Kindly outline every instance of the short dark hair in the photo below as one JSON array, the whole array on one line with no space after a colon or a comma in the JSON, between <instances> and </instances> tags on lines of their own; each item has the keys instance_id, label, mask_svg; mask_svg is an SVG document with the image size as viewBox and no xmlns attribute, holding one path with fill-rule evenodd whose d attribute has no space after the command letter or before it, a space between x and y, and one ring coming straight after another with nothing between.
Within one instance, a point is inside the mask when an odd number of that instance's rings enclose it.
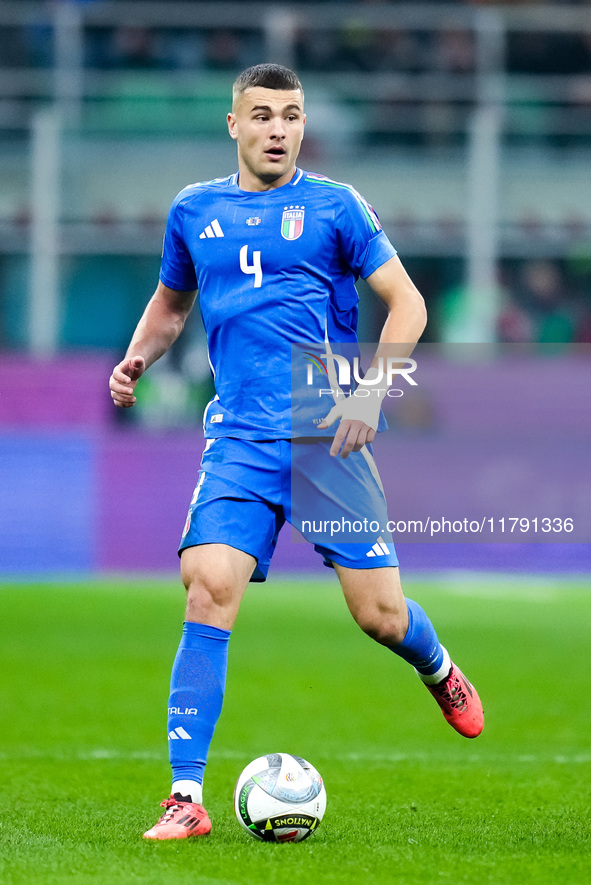
<instances>
[{"instance_id":1,"label":"short dark hair","mask_svg":"<svg viewBox=\"0 0 591 885\"><path fill-rule=\"evenodd\" d=\"M290 91L303 91L302 85L297 75L290 69L278 64L265 63L252 66L243 71L236 79L233 85L233 101L248 89L255 87L261 87L270 89Z\"/></svg>"}]
</instances>

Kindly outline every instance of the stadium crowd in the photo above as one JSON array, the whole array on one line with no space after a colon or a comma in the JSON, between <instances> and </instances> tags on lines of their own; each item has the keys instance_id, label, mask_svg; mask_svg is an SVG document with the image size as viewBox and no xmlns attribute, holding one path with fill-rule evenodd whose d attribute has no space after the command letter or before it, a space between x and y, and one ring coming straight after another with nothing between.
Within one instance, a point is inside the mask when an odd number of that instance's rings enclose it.
<instances>
[{"instance_id":1,"label":"stadium crowd","mask_svg":"<svg viewBox=\"0 0 591 885\"><path fill-rule=\"evenodd\" d=\"M510 344L528 343L539 344L555 343L576 344L591 344L591 257L584 247L579 255L575 250L569 258L502 259L499 264L498 279L500 306L497 322L497 342ZM465 308L465 288L463 263L452 258L430 259L412 257L406 262L427 303L429 314L428 326L422 340L435 343L450 339L450 332L455 328Z\"/></svg>"},{"instance_id":2,"label":"stadium crowd","mask_svg":"<svg viewBox=\"0 0 591 885\"><path fill-rule=\"evenodd\" d=\"M509 343L532 342L545 343L568 342L591 344L591 267L588 260L569 262L552 261L545 259L524 262L515 267L506 267L502 273L504 280L504 304L498 319L498 336L500 341Z\"/></svg>"},{"instance_id":3,"label":"stadium crowd","mask_svg":"<svg viewBox=\"0 0 591 885\"><path fill-rule=\"evenodd\" d=\"M442 30L370 29L355 12L348 15L345 1L341 26L334 29L312 29L305 26L306 2L298 4L302 23L296 37L296 61L298 69L307 72L414 72L471 73L475 65L475 48L473 35L450 20L449 29ZM139 24L111 27L92 27L85 30L85 65L97 69L163 70L180 69L234 72L253 58L258 58L263 45L262 24L254 24L252 30L235 29L231 27L211 29L195 28L146 27ZM591 70L591 25L584 33L545 31L516 32L508 34L507 69L508 73L554 74L588 74ZM35 67L52 65L52 44L45 24L0 27L0 56L7 67ZM355 6L396 6L396 0L363 0ZM462 0L457 7L487 5L487 0ZM585 5L584 0L557 0L559 5ZM100 4L101 0L61 0L83 4Z\"/></svg>"}]
</instances>

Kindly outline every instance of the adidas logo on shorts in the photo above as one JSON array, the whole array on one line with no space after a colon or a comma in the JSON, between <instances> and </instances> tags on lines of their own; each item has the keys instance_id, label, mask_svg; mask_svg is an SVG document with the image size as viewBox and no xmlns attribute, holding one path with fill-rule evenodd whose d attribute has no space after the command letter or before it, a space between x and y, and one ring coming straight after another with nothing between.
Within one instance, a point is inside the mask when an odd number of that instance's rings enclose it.
<instances>
[{"instance_id":1,"label":"adidas logo on shorts","mask_svg":"<svg viewBox=\"0 0 591 885\"><path fill-rule=\"evenodd\" d=\"M388 555L390 552L382 537L380 536L370 550L366 554L367 557L371 557Z\"/></svg>"}]
</instances>

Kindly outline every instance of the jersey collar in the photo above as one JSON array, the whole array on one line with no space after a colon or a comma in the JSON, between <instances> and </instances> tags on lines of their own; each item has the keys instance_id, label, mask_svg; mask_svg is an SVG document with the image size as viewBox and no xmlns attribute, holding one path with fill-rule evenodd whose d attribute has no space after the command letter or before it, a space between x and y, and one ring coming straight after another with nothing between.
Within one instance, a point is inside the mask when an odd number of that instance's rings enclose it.
<instances>
[{"instance_id":1,"label":"jersey collar","mask_svg":"<svg viewBox=\"0 0 591 885\"><path fill-rule=\"evenodd\" d=\"M301 179L304 174L304 171L298 167L296 167L295 173L291 180L276 190L281 190L287 187L295 187L299 183ZM233 174L231 178L231 184L240 190L238 183L239 175L238 171Z\"/></svg>"}]
</instances>

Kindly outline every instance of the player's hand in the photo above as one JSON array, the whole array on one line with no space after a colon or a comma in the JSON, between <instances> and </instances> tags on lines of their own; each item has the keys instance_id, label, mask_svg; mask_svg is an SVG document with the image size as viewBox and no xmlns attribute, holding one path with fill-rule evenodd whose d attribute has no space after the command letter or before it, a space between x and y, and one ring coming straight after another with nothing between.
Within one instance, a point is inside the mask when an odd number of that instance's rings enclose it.
<instances>
[{"instance_id":1,"label":"player's hand","mask_svg":"<svg viewBox=\"0 0 591 885\"><path fill-rule=\"evenodd\" d=\"M119 407L126 408L132 407L136 402L136 398L134 392L137 382L146 369L144 357L137 356L124 360L115 367L109 381L111 396L115 405Z\"/></svg>"},{"instance_id":2,"label":"player's hand","mask_svg":"<svg viewBox=\"0 0 591 885\"><path fill-rule=\"evenodd\" d=\"M329 454L334 457L340 453L342 458L347 458L352 451L360 451L363 446L374 440L379 420L381 399L371 391L369 396L354 396L344 397L338 401L321 423L317 425L318 429L324 429L333 425L336 421L340 420Z\"/></svg>"}]
</instances>

